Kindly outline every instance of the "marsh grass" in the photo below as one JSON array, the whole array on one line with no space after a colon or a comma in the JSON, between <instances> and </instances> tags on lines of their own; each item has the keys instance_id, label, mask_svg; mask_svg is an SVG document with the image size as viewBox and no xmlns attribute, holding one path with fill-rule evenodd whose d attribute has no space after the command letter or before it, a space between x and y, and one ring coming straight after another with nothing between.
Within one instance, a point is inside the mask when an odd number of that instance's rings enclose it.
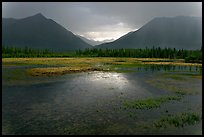
<instances>
[{"instance_id":1,"label":"marsh grass","mask_svg":"<svg viewBox=\"0 0 204 137\"><path fill-rule=\"evenodd\" d=\"M29 74L33 76L52 76L63 75L69 73L83 72L92 71L102 71L103 69L84 66L85 67L56 67L52 68L54 67L50 68L34 68L29 70L28 73Z\"/></svg>"},{"instance_id":2,"label":"marsh grass","mask_svg":"<svg viewBox=\"0 0 204 137\"><path fill-rule=\"evenodd\" d=\"M192 63L185 63L184 61L172 59L173 60L169 59L149 58L117 58L103 57L99 57L93 58L95 57L89 58L79 58L75 57L77 58L3 58L2 60L3 66L4 64L11 65L15 65L13 64L20 65L35 65L39 64L50 65L63 65L78 64L82 63L83 64L87 64L104 63L121 64L153 64L168 65L193 66L202 66L202 64Z\"/></svg>"},{"instance_id":3,"label":"marsh grass","mask_svg":"<svg viewBox=\"0 0 204 137\"><path fill-rule=\"evenodd\" d=\"M200 115L196 113L188 112L189 113L185 112L187 113L183 113L175 115L169 115L166 117L164 117L155 122L154 121L154 126L157 128L167 128L169 126L179 127L183 127L187 125L193 125L201 121L202 119Z\"/></svg>"},{"instance_id":4,"label":"marsh grass","mask_svg":"<svg viewBox=\"0 0 204 137\"><path fill-rule=\"evenodd\" d=\"M147 62L146 60L146 62L142 62L143 64L150 65L168 65L181 66L202 66L202 64L196 63L191 63L177 62L173 62L169 61L167 62L163 62L159 61L161 62L151 61Z\"/></svg>"},{"instance_id":5,"label":"marsh grass","mask_svg":"<svg viewBox=\"0 0 204 137\"><path fill-rule=\"evenodd\" d=\"M175 100L178 101L182 99L182 96L178 94L179 95L169 96L171 95L167 96L163 96L156 98L149 98L141 100L129 101L125 101L123 104L125 107L126 108L143 109L148 109L161 107L159 106L163 103L164 103Z\"/></svg>"},{"instance_id":6,"label":"marsh grass","mask_svg":"<svg viewBox=\"0 0 204 137\"><path fill-rule=\"evenodd\" d=\"M127 62L124 60L117 60L114 62Z\"/></svg>"},{"instance_id":7,"label":"marsh grass","mask_svg":"<svg viewBox=\"0 0 204 137\"><path fill-rule=\"evenodd\" d=\"M63 75L69 73L83 72L90 71L114 71L123 73L132 72L131 70L123 70L121 69L134 68L149 67L149 65L160 65L190 65L201 65L203 64L187 63L182 62L184 61L167 59L149 58L112 58L100 57L92 58L94 57L90 58L3 58L2 61L2 65L15 65L20 66L25 65L32 66L36 66L40 65L39 68L34 68L29 70L29 74L33 76L50 76ZM177 77L175 77L175 79L180 79Z\"/></svg>"},{"instance_id":8,"label":"marsh grass","mask_svg":"<svg viewBox=\"0 0 204 137\"><path fill-rule=\"evenodd\" d=\"M191 95L198 94L201 92L199 91L191 88L187 88L184 86L186 82L194 80L190 78L195 78L197 79L202 78L202 75L198 74L180 73L160 73L162 74L157 74L157 77L153 77L148 79L146 82L151 85L155 87L160 89L165 90L179 94Z\"/></svg>"},{"instance_id":9,"label":"marsh grass","mask_svg":"<svg viewBox=\"0 0 204 137\"><path fill-rule=\"evenodd\" d=\"M169 59L167 60L142 60L142 62L175 62L177 60Z\"/></svg>"},{"instance_id":10,"label":"marsh grass","mask_svg":"<svg viewBox=\"0 0 204 137\"><path fill-rule=\"evenodd\" d=\"M169 77L175 80L185 80L188 78L184 76L191 76L191 78L202 79L202 75L200 74L175 74L173 75L169 75Z\"/></svg>"},{"instance_id":11,"label":"marsh grass","mask_svg":"<svg viewBox=\"0 0 204 137\"><path fill-rule=\"evenodd\" d=\"M197 74L187 73L177 73L179 74L174 74L174 75L179 77L184 76L189 76L193 78L202 79L202 74L201 73Z\"/></svg>"},{"instance_id":12,"label":"marsh grass","mask_svg":"<svg viewBox=\"0 0 204 137\"><path fill-rule=\"evenodd\" d=\"M185 78L183 77L178 76L174 75L172 75L171 78L175 80L185 80Z\"/></svg>"},{"instance_id":13,"label":"marsh grass","mask_svg":"<svg viewBox=\"0 0 204 137\"><path fill-rule=\"evenodd\" d=\"M202 75L197 75L199 76L192 76L192 78L201 79L202 79Z\"/></svg>"}]
</instances>

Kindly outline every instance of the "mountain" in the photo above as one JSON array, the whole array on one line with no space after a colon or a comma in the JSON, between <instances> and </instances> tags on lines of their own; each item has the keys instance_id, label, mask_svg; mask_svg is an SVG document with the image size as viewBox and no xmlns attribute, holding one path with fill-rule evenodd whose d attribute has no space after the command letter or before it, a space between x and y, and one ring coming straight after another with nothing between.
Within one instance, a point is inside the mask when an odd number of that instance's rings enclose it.
<instances>
[{"instance_id":1,"label":"mountain","mask_svg":"<svg viewBox=\"0 0 204 137\"><path fill-rule=\"evenodd\" d=\"M155 18L146 24L136 31L132 32L129 33L112 42L103 44L96 46L96 48L104 49L107 48L143 48L147 47L150 48L154 46L155 47L160 47L162 48L166 47L179 49L183 48L184 49L200 49L202 45L202 18L200 17L178 16L176 17L159 17Z\"/></svg>"},{"instance_id":2,"label":"mountain","mask_svg":"<svg viewBox=\"0 0 204 137\"><path fill-rule=\"evenodd\" d=\"M104 43L113 41L115 39L110 39L109 41L109 39L101 41L97 41L89 39L79 35L76 35L83 40L85 42L93 46L94 46Z\"/></svg>"},{"instance_id":3,"label":"mountain","mask_svg":"<svg viewBox=\"0 0 204 137\"><path fill-rule=\"evenodd\" d=\"M56 51L74 50L79 49L91 48L92 46L86 43L82 40L56 22L51 19L48 19L45 17L40 13L26 18L21 19L3 18L2 19L2 45L9 46L23 47L27 46L28 47L41 49L46 48Z\"/></svg>"}]
</instances>

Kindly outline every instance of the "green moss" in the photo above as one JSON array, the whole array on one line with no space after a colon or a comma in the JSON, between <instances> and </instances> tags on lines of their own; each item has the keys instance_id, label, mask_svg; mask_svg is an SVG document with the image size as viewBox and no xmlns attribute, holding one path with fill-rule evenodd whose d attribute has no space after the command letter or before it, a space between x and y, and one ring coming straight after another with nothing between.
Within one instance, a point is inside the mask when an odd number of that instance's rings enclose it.
<instances>
[{"instance_id":1,"label":"green moss","mask_svg":"<svg viewBox=\"0 0 204 137\"><path fill-rule=\"evenodd\" d=\"M168 102L172 100L176 100L177 101L181 100L182 96L180 95L170 96L170 95L168 96L163 96L153 99L155 98L149 98L141 100L129 101L125 101L124 104L125 108L143 109L148 109L160 107L161 104L164 103Z\"/></svg>"},{"instance_id":2,"label":"green moss","mask_svg":"<svg viewBox=\"0 0 204 137\"><path fill-rule=\"evenodd\" d=\"M190 113L191 112L187 113L183 113L175 115L171 115L166 117L164 117L159 120L155 122L154 121L154 126L157 128L167 128L168 126L181 127L185 126L186 125L193 125L201 121L201 116L199 114L195 113Z\"/></svg>"}]
</instances>

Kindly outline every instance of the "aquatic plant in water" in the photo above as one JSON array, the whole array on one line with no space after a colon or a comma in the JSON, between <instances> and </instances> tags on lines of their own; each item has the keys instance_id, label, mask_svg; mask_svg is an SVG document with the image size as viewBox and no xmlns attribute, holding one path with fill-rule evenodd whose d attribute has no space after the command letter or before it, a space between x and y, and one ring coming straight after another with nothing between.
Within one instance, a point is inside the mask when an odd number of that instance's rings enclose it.
<instances>
[{"instance_id":1,"label":"aquatic plant in water","mask_svg":"<svg viewBox=\"0 0 204 137\"><path fill-rule=\"evenodd\" d=\"M167 96L163 96L156 98L149 98L141 100L129 101L125 101L124 104L125 108L143 109L148 109L160 107L161 104L167 102L171 100L175 100L177 101L181 100L182 96L183 95L177 94L179 95L169 96L171 95Z\"/></svg>"},{"instance_id":2,"label":"aquatic plant in water","mask_svg":"<svg viewBox=\"0 0 204 137\"><path fill-rule=\"evenodd\" d=\"M184 127L186 125L193 125L197 123L202 119L200 115L196 113L189 112L187 113L183 113L175 115L170 115L166 117L164 117L159 120L155 122L154 121L154 126L157 128L167 128L169 126L180 127Z\"/></svg>"}]
</instances>

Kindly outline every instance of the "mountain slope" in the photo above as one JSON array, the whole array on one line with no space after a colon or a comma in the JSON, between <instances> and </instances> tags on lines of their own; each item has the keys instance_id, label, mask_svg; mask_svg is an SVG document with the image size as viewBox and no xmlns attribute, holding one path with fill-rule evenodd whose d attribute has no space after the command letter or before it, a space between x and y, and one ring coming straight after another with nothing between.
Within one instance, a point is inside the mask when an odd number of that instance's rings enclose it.
<instances>
[{"instance_id":1,"label":"mountain slope","mask_svg":"<svg viewBox=\"0 0 204 137\"><path fill-rule=\"evenodd\" d=\"M100 41L91 40L86 38L79 35L77 35L77 36L87 43L93 46L94 46L108 42L113 41L113 39Z\"/></svg>"},{"instance_id":2,"label":"mountain slope","mask_svg":"<svg viewBox=\"0 0 204 137\"><path fill-rule=\"evenodd\" d=\"M91 48L92 46L86 43L76 36L71 32L67 30L63 27L51 19L48 19L41 14L36 14L36 15L21 19L7 19L3 18L2 21L2 45L10 46L23 47L27 46L29 47L43 49L41 48L46 48L51 49L56 51L73 50L80 49Z\"/></svg>"},{"instance_id":3,"label":"mountain slope","mask_svg":"<svg viewBox=\"0 0 204 137\"><path fill-rule=\"evenodd\" d=\"M155 47L160 47L164 48L165 47L181 49L181 48L186 49L200 49L202 44L202 18L197 17L179 16L177 17L165 17L155 18L143 26L138 30L121 37L118 39L110 43L107 43L99 45L95 48L102 48L100 49L109 48L143 48L148 47L150 48L154 46Z\"/></svg>"}]
</instances>

